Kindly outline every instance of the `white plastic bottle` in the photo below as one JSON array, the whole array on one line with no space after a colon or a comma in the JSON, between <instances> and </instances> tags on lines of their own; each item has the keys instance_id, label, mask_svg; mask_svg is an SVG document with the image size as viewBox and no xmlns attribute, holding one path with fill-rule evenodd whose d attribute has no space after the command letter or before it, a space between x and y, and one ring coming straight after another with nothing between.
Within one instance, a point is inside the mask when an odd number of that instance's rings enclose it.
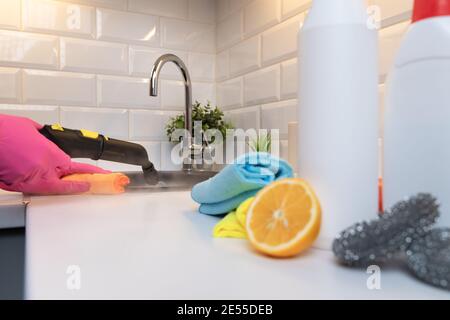
<instances>
[{"instance_id":1,"label":"white plastic bottle","mask_svg":"<svg viewBox=\"0 0 450 320\"><path fill-rule=\"evenodd\" d=\"M394 67L388 77L386 91L384 142L384 196L386 205L390 206L400 200L420 192L429 192L436 196L441 204L441 215L440 226L450 226L450 31L450 0L415 0L413 21L402 43L396 58Z\"/></svg>"},{"instance_id":2,"label":"white plastic bottle","mask_svg":"<svg viewBox=\"0 0 450 320\"><path fill-rule=\"evenodd\" d=\"M321 231L316 247L330 249L333 238L342 230L356 222L366 219L374 219L377 215L378 189L378 127L379 117L378 98L377 29L371 26L364 0L313 0L311 9L299 34L299 109L298 166L299 176L307 180L315 190L321 203L323 217Z\"/></svg>"}]
</instances>

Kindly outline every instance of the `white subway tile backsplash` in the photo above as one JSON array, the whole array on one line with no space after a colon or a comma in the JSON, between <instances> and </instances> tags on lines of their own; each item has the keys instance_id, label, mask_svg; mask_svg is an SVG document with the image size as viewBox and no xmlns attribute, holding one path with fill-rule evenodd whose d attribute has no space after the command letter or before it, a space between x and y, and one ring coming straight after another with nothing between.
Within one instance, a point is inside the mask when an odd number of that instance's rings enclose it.
<instances>
[{"instance_id":1,"label":"white subway tile backsplash","mask_svg":"<svg viewBox=\"0 0 450 320\"><path fill-rule=\"evenodd\" d=\"M101 7L112 8L122 10L126 10L127 8L127 0L58 0L61 1L69 2L73 3L84 4L88 5Z\"/></svg>"},{"instance_id":2,"label":"white subway tile backsplash","mask_svg":"<svg viewBox=\"0 0 450 320\"><path fill-rule=\"evenodd\" d=\"M106 40L132 42L153 46L158 46L160 41L159 34L159 17L134 13L129 13L107 9L97 9L97 37L102 40Z\"/></svg>"},{"instance_id":3,"label":"white subway tile backsplash","mask_svg":"<svg viewBox=\"0 0 450 320\"><path fill-rule=\"evenodd\" d=\"M21 77L22 79L22 74L20 69L12 68L4 68L0 67L0 103L20 103L21 101L22 88L22 84Z\"/></svg>"},{"instance_id":4,"label":"white subway tile backsplash","mask_svg":"<svg viewBox=\"0 0 450 320\"><path fill-rule=\"evenodd\" d=\"M220 81L225 79L229 77L229 51L226 50L221 52L216 55L216 80Z\"/></svg>"},{"instance_id":5,"label":"white subway tile backsplash","mask_svg":"<svg viewBox=\"0 0 450 320\"><path fill-rule=\"evenodd\" d=\"M161 143L152 141L150 142L137 142L140 144L146 149L149 157L149 159L153 164L157 171L161 169Z\"/></svg>"},{"instance_id":6,"label":"white subway tile backsplash","mask_svg":"<svg viewBox=\"0 0 450 320\"><path fill-rule=\"evenodd\" d=\"M297 100L290 100L269 104L261 106L261 129L279 129L280 139L287 139L288 131L288 123L291 122L298 121L297 112Z\"/></svg>"},{"instance_id":7,"label":"white subway tile backsplash","mask_svg":"<svg viewBox=\"0 0 450 320\"><path fill-rule=\"evenodd\" d=\"M408 22L397 24L387 28L383 29L379 32L379 74L381 79L384 79L392 66L393 66L394 60L395 55L400 46L402 40L410 24L409 20Z\"/></svg>"},{"instance_id":8,"label":"white subway tile backsplash","mask_svg":"<svg viewBox=\"0 0 450 320\"><path fill-rule=\"evenodd\" d=\"M217 28L217 49L222 50L229 47L234 44L238 43L242 39L243 27L243 16L242 11L237 11L239 12L234 13L229 16L223 21L218 23Z\"/></svg>"},{"instance_id":9,"label":"white subway tile backsplash","mask_svg":"<svg viewBox=\"0 0 450 320\"><path fill-rule=\"evenodd\" d=\"M47 0L23 0L23 25L25 30L30 31L71 35L94 38L95 26L95 8L76 4Z\"/></svg>"},{"instance_id":10,"label":"white subway tile backsplash","mask_svg":"<svg viewBox=\"0 0 450 320\"><path fill-rule=\"evenodd\" d=\"M215 26L212 24L207 24L167 18L161 18L161 45L165 48L207 53L215 53Z\"/></svg>"},{"instance_id":11,"label":"white subway tile backsplash","mask_svg":"<svg viewBox=\"0 0 450 320\"><path fill-rule=\"evenodd\" d=\"M164 110L185 110L185 92L184 81L161 80L161 105ZM214 104L215 102L215 85L211 83L194 82L192 85L193 103L197 100L205 105L209 101Z\"/></svg>"},{"instance_id":12,"label":"white subway tile backsplash","mask_svg":"<svg viewBox=\"0 0 450 320\"><path fill-rule=\"evenodd\" d=\"M303 19L303 15L299 15L280 24L263 33L262 38L262 60L264 65L267 65L284 60L295 57L297 53L298 46L297 41L300 25Z\"/></svg>"},{"instance_id":13,"label":"white subway tile backsplash","mask_svg":"<svg viewBox=\"0 0 450 320\"><path fill-rule=\"evenodd\" d=\"M281 99L290 99L297 98L298 86L298 71L297 58L283 62L281 65L281 90L280 88Z\"/></svg>"},{"instance_id":14,"label":"white subway tile backsplash","mask_svg":"<svg viewBox=\"0 0 450 320\"><path fill-rule=\"evenodd\" d=\"M216 7L216 1L206 0L189 0L189 20L207 23L215 23Z\"/></svg>"},{"instance_id":15,"label":"white subway tile backsplash","mask_svg":"<svg viewBox=\"0 0 450 320\"><path fill-rule=\"evenodd\" d=\"M157 170L161 169L161 142L132 142L142 145L147 151L149 159L153 164ZM106 170L110 170L114 172L120 172L124 173L131 172L142 172L142 167L137 165L123 164L109 161L99 160L97 164L99 166Z\"/></svg>"},{"instance_id":16,"label":"white subway tile backsplash","mask_svg":"<svg viewBox=\"0 0 450 320\"><path fill-rule=\"evenodd\" d=\"M95 75L75 73L37 70L23 70L23 97L24 103L31 104L44 104L76 106L96 106L96 88Z\"/></svg>"},{"instance_id":17,"label":"white subway tile backsplash","mask_svg":"<svg viewBox=\"0 0 450 320\"><path fill-rule=\"evenodd\" d=\"M127 173L128 172L140 172L142 171L142 167L140 166L121 163L103 160L98 160L96 165L106 170L109 170L113 172Z\"/></svg>"},{"instance_id":18,"label":"white subway tile backsplash","mask_svg":"<svg viewBox=\"0 0 450 320\"><path fill-rule=\"evenodd\" d=\"M216 104L216 88L214 84L212 83L198 82L192 83L193 102L197 101L205 105L209 102L214 105Z\"/></svg>"},{"instance_id":19,"label":"white subway tile backsplash","mask_svg":"<svg viewBox=\"0 0 450 320\"><path fill-rule=\"evenodd\" d=\"M124 109L91 108L85 107L61 107L60 116L60 120L62 125L67 128L82 129L92 130L116 139L128 139L129 137L128 111Z\"/></svg>"},{"instance_id":20,"label":"white subway tile backsplash","mask_svg":"<svg viewBox=\"0 0 450 320\"><path fill-rule=\"evenodd\" d=\"M19 29L21 22L21 4L19 0L0 0L0 28L9 29Z\"/></svg>"},{"instance_id":21,"label":"white subway tile backsplash","mask_svg":"<svg viewBox=\"0 0 450 320\"><path fill-rule=\"evenodd\" d=\"M169 111L156 111L134 110L130 110L130 139L139 141L145 140L150 141L154 140L159 141L169 140L167 139L165 128L171 117L175 117L183 112Z\"/></svg>"},{"instance_id":22,"label":"white subway tile backsplash","mask_svg":"<svg viewBox=\"0 0 450 320\"><path fill-rule=\"evenodd\" d=\"M166 80L161 80L160 83L160 91L159 95L161 96L161 105L163 109L170 110L184 110L185 104L185 91L184 82L180 81Z\"/></svg>"},{"instance_id":23,"label":"white subway tile backsplash","mask_svg":"<svg viewBox=\"0 0 450 320\"><path fill-rule=\"evenodd\" d=\"M265 29L276 24L280 21L280 0L255 0L245 7L244 12L244 32L246 38Z\"/></svg>"},{"instance_id":24,"label":"white subway tile backsplash","mask_svg":"<svg viewBox=\"0 0 450 320\"><path fill-rule=\"evenodd\" d=\"M183 164L175 162L179 160L179 159L172 160L172 156L171 154L175 144L167 141L163 142L161 142L161 170L166 171L179 171L182 169L182 165Z\"/></svg>"},{"instance_id":25,"label":"white subway tile backsplash","mask_svg":"<svg viewBox=\"0 0 450 320\"><path fill-rule=\"evenodd\" d=\"M228 16L228 15L230 11L230 0L217 0L216 3L216 16L217 22L221 21Z\"/></svg>"},{"instance_id":26,"label":"white subway tile backsplash","mask_svg":"<svg viewBox=\"0 0 450 320\"><path fill-rule=\"evenodd\" d=\"M281 139L279 147L282 155L287 153L287 123L297 119L297 31L312 0L38 0L0 0L0 112L28 116L41 123L63 122L66 127L91 129L119 139L130 139L141 142L149 151L150 158L158 169L179 170L182 166L171 162L170 153L174 144L166 142L165 126L170 117L184 112L185 95L182 77L177 67L171 63L166 64L161 73L160 93L158 97L149 97L149 76L153 64L161 54L172 53L180 57L188 67L193 81L193 99L205 104L209 101L225 110L226 118L239 128L280 129ZM402 36L407 28L413 1L369 0L371 4L380 5L383 21L382 26L391 26L380 31L380 81L384 81ZM100 161L99 165L115 170L141 170L138 166L123 165ZM380 96L384 91L384 85L380 85Z\"/></svg>"},{"instance_id":27,"label":"white subway tile backsplash","mask_svg":"<svg viewBox=\"0 0 450 320\"><path fill-rule=\"evenodd\" d=\"M43 106L21 105L0 105L0 113L18 116L29 118L42 125L58 123L59 121L59 108L55 106Z\"/></svg>"},{"instance_id":28,"label":"white subway tile backsplash","mask_svg":"<svg viewBox=\"0 0 450 320\"><path fill-rule=\"evenodd\" d=\"M188 53L186 52L170 50L159 48L152 48L141 46L130 46L129 56L130 62L130 71L131 75L136 76L145 77L149 77L152 67L154 63L161 55L169 53L177 55L187 66L188 64ZM182 76L180 70L172 63L168 63L163 66L161 73L161 77L168 79L182 80Z\"/></svg>"},{"instance_id":29,"label":"white subway tile backsplash","mask_svg":"<svg viewBox=\"0 0 450 320\"><path fill-rule=\"evenodd\" d=\"M183 19L188 19L188 0L129 0L128 5L128 9L131 11L147 13L167 17L171 17Z\"/></svg>"},{"instance_id":30,"label":"white subway tile backsplash","mask_svg":"<svg viewBox=\"0 0 450 320\"><path fill-rule=\"evenodd\" d=\"M58 38L53 36L42 35L13 31L0 31L0 65L15 66L26 66L41 68L56 69L58 65Z\"/></svg>"},{"instance_id":31,"label":"white subway tile backsplash","mask_svg":"<svg viewBox=\"0 0 450 320\"><path fill-rule=\"evenodd\" d=\"M255 106L253 107L246 108L231 110L226 113L226 119L231 122L232 125L237 129L242 129L246 130L251 129L260 129L260 106Z\"/></svg>"},{"instance_id":32,"label":"white subway tile backsplash","mask_svg":"<svg viewBox=\"0 0 450 320\"><path fill-rule=\"evenodd\" d=\"M229 52L229 63L230 75L234 76L252 71L258 69L260 66L260 53L261 41L259 36L257 36L243 41L230 49Z\"/></svg>"},{"instance_id":33,"label":"white subway tile backsplash","mask_svg":"<svg viewBox=\"0 0 450 320\"><path fill-rule=\"evenodd\" d=\"M369 4L379 6L381 11L382 26L386 26L403 21L410 19L412 11L414 0L394 0L396 1L388 0L369 0Z\"/></svg>"},{"instance_id":34,"label":"white subway tile backsplash","mask_svg":"<svg viewBox=\"0 0 450 320\"><path fill-rule=\"evenodd\" d=\"M242 106L243 86L243 78L236 78L224 82L218 83L217 88L217 102L219 107L224 108L238 107Z\"/></svg>"},{"instance_id":35,"label":"white subway tile backsplash","mask_svg":"<svg viewBox=\"0 0 450 320\"><path fill-rule=\"evenodd\" d=\"M274 102L280 100L280 68L279 64L271 67L266 68L247 75L244 78L244 101L246 105Z\"/></svg>"},{"instance_id":36,"label":"white subway tile backsplash","mask_svg":"<svg viewBox=\"0 0 450 320\"><path fill-rule=\"evenodd\" d=\"M213 54L193 53L189 53L188 66L191 77L193 80L204 81L215 81L215 66L216 56Z\"/></svg>"},{"instance_id":37,"label":"white subway tile backsplash","mask_svg":"<svg viewBox=\"0 0 450 320\"><path fill-rule=\"evenodd\" d=\"M243 8L249 3L254 0L229 0L229 9L231 13L235 12Z\"/></svg>"},{"instance_id":38,"label":"white subway tile backsplash","mask_svg":"<svg viewBox=\"0 0 450 320\"><path fill-rule=\"evenodd\" d=\"M99 75L97 84L98 90L98 105L104 107L148 108L158 108L160 105L160 101L159 97L151 97L149 94L149 78L133 78L113 76L107 76Z\"/></svg>"},{"instance_id":39,"label":"white subway tile backsplash","mask_svg":"<svg viewBox=\"0 0 450 320\"><path fill-rule=\"evenodd\" d=\"M284 160L288 161L289 157L289 141L287 140L280 140L279 152L280 158L284 159ZM295 166L295 164L292 164L292 166Z\"/></svg>"},{"instance_id":40,"label":"white subway tile backsplash","mask_svg":"<svg viewBox=\"0 0 450 320\"><path fill-rule=\"evenodd\" d=\"M90 72L97 73L104 73L108 74L113 73L124 74L128 73L128 47L124 44L102 42L100 41L86 40L70 38L62 38L60 43L61 59L61 69L68 71Z\"/></svg>"},{"instance_id":41,"label":"white subway tile backsplash","mask_svg":"<svg viewBox=\"0 0 450 320\"><path fill-rule=\"evenodd\" d=\"M285 19L304 11L308 9L311 5L312 0L282 0L282 15L283 19Z\"/></svg>"}]
</instances>

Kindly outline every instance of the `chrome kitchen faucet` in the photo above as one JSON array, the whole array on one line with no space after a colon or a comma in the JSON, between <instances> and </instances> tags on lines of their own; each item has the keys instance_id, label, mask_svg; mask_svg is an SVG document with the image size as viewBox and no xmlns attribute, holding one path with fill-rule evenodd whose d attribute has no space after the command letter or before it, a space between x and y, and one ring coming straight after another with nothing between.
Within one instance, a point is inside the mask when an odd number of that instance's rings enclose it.
<instances>
[{"instance_id":1,"label":"chrome kitchen faucet","mask_svg":"<svg viewBox=\"0 0 450 320\"><path fill-rule=\"evenodd\" d=\"M154 64L151 72L150 83L150 96L156 97L158 93L159 78L162 67L168 62L173 62L180 70L184 79L185 93L185 129L189 134L189 141L186 141L188 145L184 145L184 147L188 147L191 161L192 160L195 151L202 150L202 146L196 146L193 141L192 134L192 86L190 76L187 68L183 61L177 56L172 54L165 54L160 57L156 60ZM183 163L183 168L186 170L190 170L193 168L192 161L187 164L185 160Z\"/></svg>"}]
</instances>

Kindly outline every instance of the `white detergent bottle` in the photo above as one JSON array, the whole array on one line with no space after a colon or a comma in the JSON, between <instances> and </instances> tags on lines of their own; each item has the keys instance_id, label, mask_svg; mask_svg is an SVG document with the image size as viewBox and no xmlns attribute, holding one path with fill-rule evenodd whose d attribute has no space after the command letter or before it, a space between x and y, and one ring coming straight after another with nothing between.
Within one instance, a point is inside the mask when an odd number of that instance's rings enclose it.
<instances>
[{"instance_id":1,"label":"white detergent bottle","mask_svg":"<svg viewBox=\"0 0 450 320\"><path fill-rule=\"evenodd\" d=\"M364 0L313 0L311 9L299 34L299 95L298 166L299 176L309 182L316 192L322 206L322 221L321 232L315 246L324 249L331 249L332 240L338 233L356 222L377 217L378 190L378 125L379 121L378 94L378 65L377 61L378 43L376 27L371 23Z\"/></svg>"},{"instance_id":2,"label":"white detergent bottle","mask_svg":"<svg viewBox=\"0 0 450 320\"><path fill-rule=\"evenodd\" d=\"M384 196L386 205L391 206L398 201L420 192L432 193L441 204L441 217L439 225L450 227L450 0L415 0L413 22L403 40L395 61L395 64L388 77L386 90L384 144Z\"/></svg>"}]
</instances>

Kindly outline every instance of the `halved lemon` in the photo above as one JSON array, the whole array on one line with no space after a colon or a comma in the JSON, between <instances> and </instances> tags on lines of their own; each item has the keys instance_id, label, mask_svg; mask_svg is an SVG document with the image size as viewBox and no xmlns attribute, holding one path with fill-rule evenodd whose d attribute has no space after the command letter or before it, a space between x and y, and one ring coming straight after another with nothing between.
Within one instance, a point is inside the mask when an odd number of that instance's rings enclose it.
<instances>
[{"instance_id":1,"label":"halved lemon","mask_svg":"<svg viewBox=\"0 0 450 320\"><path fill-rule=\"evenodd\" d=\"M301 179L291 178L277 181L267 186L258 193L251 204L247 214L246 227L249 239L252 245L259 251L268 255L276 257L290 257L296 255L310 247L316 239L320 231L321 219L321 211L320 204L313 190L308 183Z\"/></svg>"}]
</instances>

